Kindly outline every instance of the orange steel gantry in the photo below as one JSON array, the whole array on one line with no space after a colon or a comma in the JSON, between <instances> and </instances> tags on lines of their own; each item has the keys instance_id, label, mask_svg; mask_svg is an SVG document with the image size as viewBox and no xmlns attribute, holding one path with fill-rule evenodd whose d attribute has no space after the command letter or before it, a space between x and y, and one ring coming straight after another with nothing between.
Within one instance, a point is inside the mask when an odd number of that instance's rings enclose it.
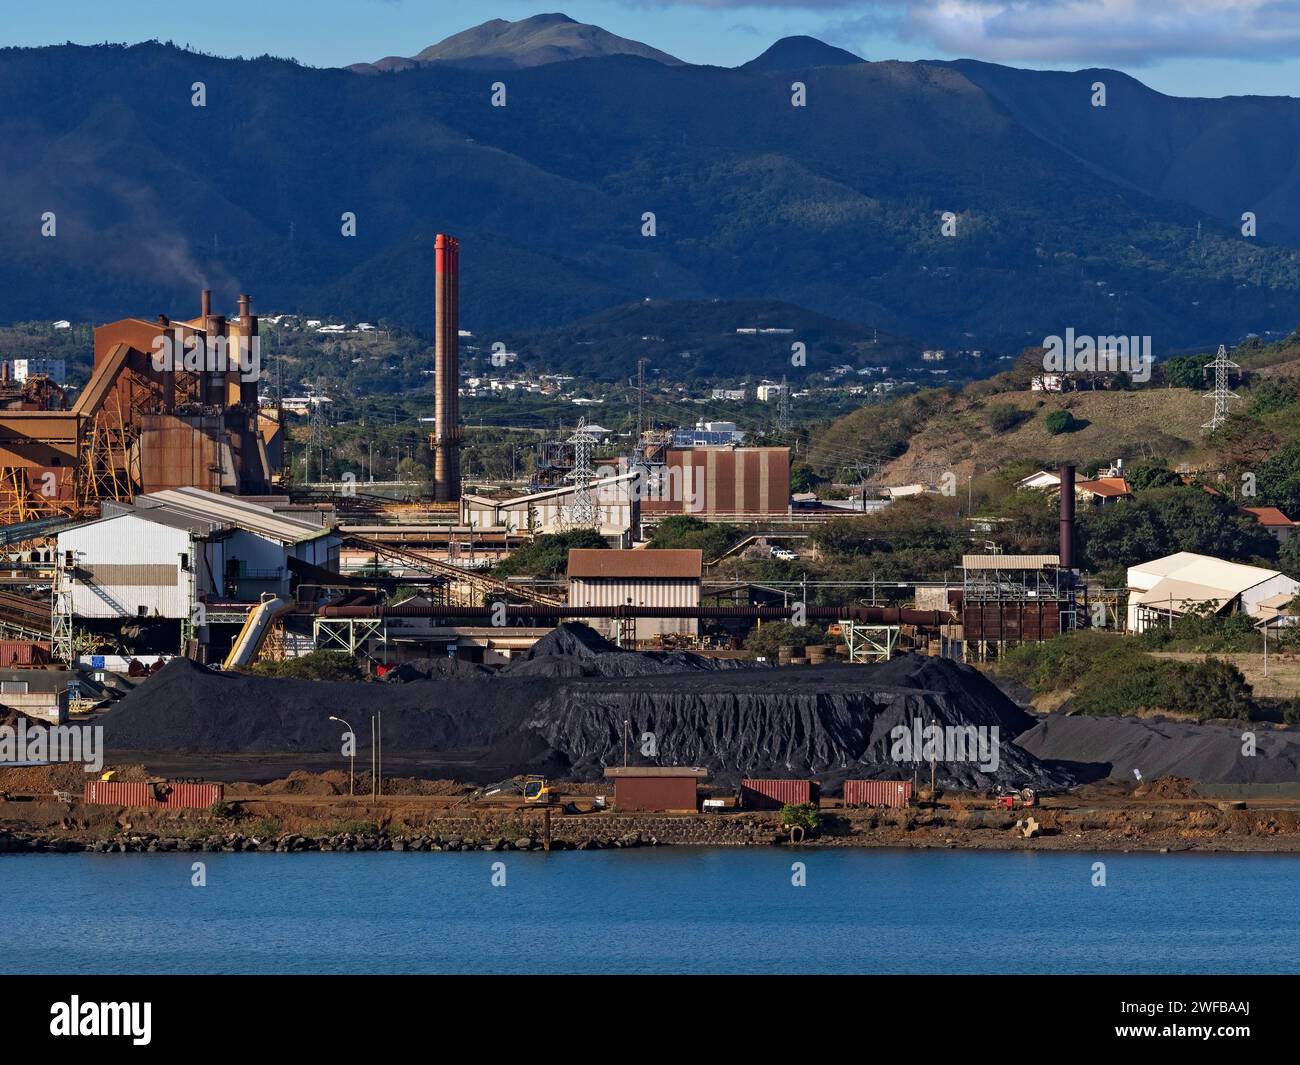
<instances>
[{"instance_id":1,"label":"orange steel gantry","mask_svg":"<svg viewBox=\"0 0 1300 1065\"><path fill-rule=\"evenodd\" d=\"M248 296L240 296L238 320L211 313L209 291L203 290L200 316L186 321L128 318L96 328L93 375L70 410L56 386L30 382L20 395L0 381L0 525L58 516L93 515L103 500L128 500L135 494L186 486L253 494L269 492L280 470L282 438L278 411L259 411L256 362L250 372L250 352L257 352L258 325ZM159 356L161 337L171 343L175 361ZM58 401L61 409L41 409Z\"/></svg>"}]
</instances>

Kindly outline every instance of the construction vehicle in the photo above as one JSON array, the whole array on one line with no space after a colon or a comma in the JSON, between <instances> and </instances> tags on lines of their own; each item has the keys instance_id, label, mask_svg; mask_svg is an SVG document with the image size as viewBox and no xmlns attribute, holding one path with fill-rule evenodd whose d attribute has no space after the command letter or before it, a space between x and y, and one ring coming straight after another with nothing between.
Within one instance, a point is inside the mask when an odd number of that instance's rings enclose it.
<instances>
[{"instance_id":1,"label":"construction vehicle","mask_svg":"<svg viewBox=\"0 0 1300 1065\"><path fill-rule=\"evenodd\" d=\"M543 806L550 805L557 799L545 777L536 775L529 775L526 779L523 786L523 796L526 804Z\"/></svg>"},{"instance_id":2,"label":"construction vehicle","mask_svg":"<svg viewBox=\"0 0 1300 1065\"><path fill-rule=\"evenodd\" d=\"M541 807L558 805L559 797L545 777L540 775L529 775L522 778L516 777L478 789L470 794L467 799L477 804L487 803L492 804L498 803L507 804L522 799L522 808Z\"/></svg>"},{"instance_id":3,"label":"construction vehicle","mask_svg":"<svg viewBox=\"0 0 1300 1065\"><path fill-rule=\"evenodd\" d=\"M1018 789L1011 789L999 784L995 790L994 809L1000 809L1011 810L1019 808L1032 808L1038 804L1038 795L1032 787L1025 787Z\"/></svg>"}]
</instances>

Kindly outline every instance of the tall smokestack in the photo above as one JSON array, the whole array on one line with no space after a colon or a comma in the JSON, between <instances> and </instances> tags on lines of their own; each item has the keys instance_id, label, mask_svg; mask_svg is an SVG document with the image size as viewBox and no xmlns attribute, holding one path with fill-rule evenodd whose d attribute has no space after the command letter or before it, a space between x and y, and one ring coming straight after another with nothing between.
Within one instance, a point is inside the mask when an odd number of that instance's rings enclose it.
<instances>
[{"instance_id":1,"label":"tall smokestack","mask_svg":"<svg viewBox=\"0 0 1300 1065\"><path fill-rule=\"evenodd\" d=\"M461 493L459 453L460 432L458 394L459 370L458 349L459 243L456 238L439 233L436 238L435 291L435 428L433 436L435 500L442 502L459 500Z\"/></svg>"},{"instance_id":2,"label":"tall smokestack","mask_svg":"<svg viewBox=\"0 0 1300 1065\"><path fill-rule=\"evenodd\" d=\"M226 406L226 375L216 370L207 369L206 352L202 377L204 382L205 402L211 406L222 407ZM205 325L206 337L215 341L227 336L227 321L224 315L210 315L206 316ZM216 349L208 348L210 352Z\"/></svg>"},{"instance_id":3,"label":"tall smokestack","mask_svg":"<svg viewBox=\"0 0 1300 1065\"><path fill-rule=\"evenodd\" d=\"M203 320L203 327L206 328L206 320L211 316L211 290L205 288L201 290L201 317Z\"/></svg>"},{"instance_id":4,"label":"tall smokestack","mask_svg":"<svg viewBox=\"0 0 1300 1065\"><path fill-rule=\"evenodd\" d=\"M239 328L241 348L240 358L251 358L255 349L255 340L259 332L259 320L251 311L251 295L241 294L238 298L240 324ZM242 373L237 373L238 383L239 403L246 405L257 405L258 389L256 380L243 381Z\"/></svg>"},{"instance_id":5,"label":"tall smokestack","mask_svg":"<svg viewBox=\"0 0 1300 1065\"><path fill-rule=\"evenodd\" d=\"M1075 467L1071 465L1062 465L1059 471L1060 482L1059 545L1060 565L1063 570L1075 569Z\"/></svg>"}]
</instances>

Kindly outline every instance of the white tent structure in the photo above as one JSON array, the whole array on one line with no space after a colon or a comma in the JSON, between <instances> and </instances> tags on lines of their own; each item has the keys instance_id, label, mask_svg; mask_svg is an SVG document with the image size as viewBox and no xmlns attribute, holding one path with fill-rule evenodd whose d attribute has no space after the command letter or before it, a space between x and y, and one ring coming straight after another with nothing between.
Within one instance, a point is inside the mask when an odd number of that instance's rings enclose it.
<instances>
[{"instance_id":1,"label":"white tent structure","mask_svg":"<svg viewBox=\"0 0 1300 1065\"><path fill-rule=\"evenodd\" d=\"M1268 604L1281 595L1293 597L1300 592L1300 583L1278 571L1231 562L1190 552L1180 552L1128 568L1127 584L1129 589L1127 623L1128 632L1141 632L1208 604L1215 613L1240 611L1258 618L1271 614Z\"/></svg>"}]
</instances>

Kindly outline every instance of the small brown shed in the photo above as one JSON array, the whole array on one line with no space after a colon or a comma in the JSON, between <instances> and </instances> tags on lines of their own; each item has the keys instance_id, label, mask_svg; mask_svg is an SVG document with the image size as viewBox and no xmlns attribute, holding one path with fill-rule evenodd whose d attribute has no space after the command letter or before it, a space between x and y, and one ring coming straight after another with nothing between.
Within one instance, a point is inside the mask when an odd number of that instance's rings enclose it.
<instances>
[{"instance_id":1,"label":"small brown shed","mask_svg":"<svg viewBox=\"0 0 1300 1065\"><path fill-rule=\"evenodd\" d=\"M698 808L698 783L707 777L707 770L696 767L656 766L606 768L604 776L615 781L615 809L621 812L637 811L656 812L696 812Z\"/></svg>"}]
</instances>

